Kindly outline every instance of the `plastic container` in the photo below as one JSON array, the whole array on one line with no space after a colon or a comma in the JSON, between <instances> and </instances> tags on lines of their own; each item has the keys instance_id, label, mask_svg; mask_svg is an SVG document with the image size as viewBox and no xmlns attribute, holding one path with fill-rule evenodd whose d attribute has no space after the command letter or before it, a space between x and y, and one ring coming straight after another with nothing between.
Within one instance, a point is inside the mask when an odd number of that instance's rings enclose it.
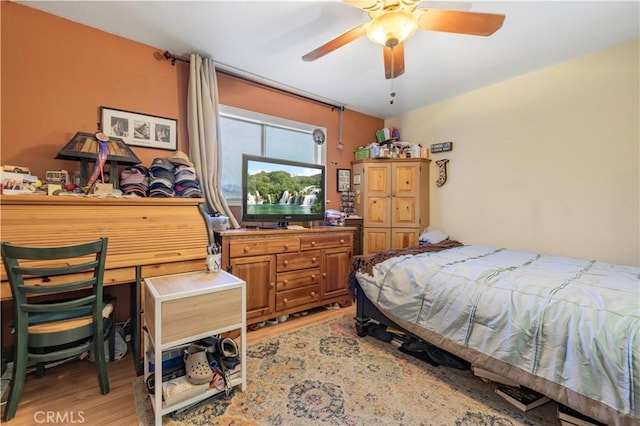
<instances>
[{"instance_id":1,"label":"plastic container","mask_svg":"<svg viewBox=\"0 0 640 426\"><path fill-rule=\"evenodd\" d=\"M228 217L224 216L215 216L211 218L211 222L212 228L214 232L222 232L227 230L228 226Z\"/></svg>"}]
</instances>

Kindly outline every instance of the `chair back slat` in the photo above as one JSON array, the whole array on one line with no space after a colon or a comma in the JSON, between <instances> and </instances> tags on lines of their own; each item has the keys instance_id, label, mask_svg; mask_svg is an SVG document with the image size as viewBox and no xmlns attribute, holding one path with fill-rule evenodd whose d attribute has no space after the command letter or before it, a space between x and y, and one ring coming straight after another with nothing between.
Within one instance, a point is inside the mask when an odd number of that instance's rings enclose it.
<instances>
[{"instance_id":1,"label":"chair back slat","mask_svg":"<svg viewBox=\"0 0 640 426\"><path fill-rule=\"evenodd\" d=\"M30 277L41 277L65 275L72 273L77 273L96 269L99 265L97 259L84 263L54 267L38 267L34 266L28 267L15 267L14 271L19 274L22 274L25 278Z\"/></svg>"},{"instance_id":2,"label":"chair back slat","mask_svg":"<svg viewBox=\"0 0 640 426\"><path fill-rule=\"evenodd\" d=\"M77 281L66 283L42 286L40 285L36 285L32 286L26 285L17 286L17 290L21 292L26 296L40 294L46 294L54 292L58 292L61 293L93 287L97 283L97 278L92 278L92 279Z\"/></svg>"},{"instance_id":3,"label":"chair back slat","mask_svg":"<svg viewBox=\"0 0 640 426\"><path fill-rule=\"evenodd\" d=\"M103 249L103 241L107 238L103 238L95 241L86 243L69 246L43 247L31 247L19 246L6 242L7 248L12 258L26 260L51 260L77 258L90 255L94 255L99 252L106 249L106 243Z\"/></svg>"},{"instance_id":4,"label":"chair back slat","mask_svg":"<svg viewBox=\"0 0 640 426\"><path fill-rule=\"evenodd\" d=\"M21 306L22 310L26 312L62 312L81 307L93 305L96 299L96 295L91 295L84 297L70 300L66 300L59 302L52 302L44 304L36 304L26 303Z\"/></svg>"}]
</instances>

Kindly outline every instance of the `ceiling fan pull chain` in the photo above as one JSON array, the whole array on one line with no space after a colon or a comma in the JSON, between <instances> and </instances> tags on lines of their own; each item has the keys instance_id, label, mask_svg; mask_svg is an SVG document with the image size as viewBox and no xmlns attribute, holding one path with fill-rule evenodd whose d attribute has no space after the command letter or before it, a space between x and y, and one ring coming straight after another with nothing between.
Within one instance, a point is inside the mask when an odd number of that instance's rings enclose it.
<instances>
[{"instance_id":1,"label":"ceiling fan pull chain","mask_svg":"<svg viewBox=\"0 0 640 426\"><path fill-rule=\"evenodd\" d=\"M389 102L392 106L394 103L394 99L396 95L394 91L394 87L395 71L395 62L393 50L393 47L391 47L391 87L390 98Z\"/></svg>"},{"instance_id":2,"label":"ceiling fan pull chain","mask_svg":"<svg viewBox=\"0 0 640 426\"><path fill-rule=\"evenodd\" d=\"M343 131L343 118L344 106L340 106L339 119L339 138L337 146L337 149L341 151L344 149L344 144L342 139Z\"/></svg>"}]
</instances>

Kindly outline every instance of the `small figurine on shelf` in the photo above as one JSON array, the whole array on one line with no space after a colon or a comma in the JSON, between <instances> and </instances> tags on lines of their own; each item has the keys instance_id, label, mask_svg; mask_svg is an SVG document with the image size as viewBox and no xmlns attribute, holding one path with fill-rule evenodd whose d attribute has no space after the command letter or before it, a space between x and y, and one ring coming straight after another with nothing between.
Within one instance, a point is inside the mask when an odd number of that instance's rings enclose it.
<instances>
[{"instance_id":1,"label":"small figurine on shelf","mask_svg":"<svg viewBox=\"0 0 640 426\"><path fill-rule=\"evenodd\" d=\"M101 132L97 132L95 136L99 143L99 147L98 149L95 168L93 173L86 185L85 193L89 193L94 185L97 181L100 176L103 183L105 182L104 171L104 166L106 162L109 153L108 148L109 137Z\"/></svg>"}]
</instances>

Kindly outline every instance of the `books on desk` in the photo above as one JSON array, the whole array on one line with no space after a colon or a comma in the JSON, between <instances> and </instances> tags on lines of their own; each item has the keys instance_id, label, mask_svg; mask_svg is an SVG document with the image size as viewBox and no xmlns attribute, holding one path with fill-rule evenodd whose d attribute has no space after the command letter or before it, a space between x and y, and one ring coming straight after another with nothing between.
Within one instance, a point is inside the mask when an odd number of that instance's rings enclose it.
<instances>
[{"instance_id":1,"label":"books on desk","mask_svg":"<svg viewBox=\"0 0 640 426\"><path fill-rule=\"evenodd\" d=\"M519 387L518 383L512 380L493 372L474 366L472 368L474 375L480 378L485 382L489 381L514 387Z\"/></svg>"},{"instance_id":2,"label":"books on desk","mask_svg":"<svg viewBox=\"0 0 640 426\"><path fill-rule=\"evenodd\" d=\"M563 426L606 426L605 424L598 421L580 413L562 404L558 404L558 418Z\"/></svg>"},{"instance_id":3,"label":"books on desk","mask_svg":"<svg viewBox=\"0 0 640 426\"><path fill-rule=\"evenodd\" d=\"M527 411L551 401L549 397L524 387L513 387L504 385L500 385L496 388L496 392L505 399L518 408L523 411Z\"/></svg>"}]
</instances>

